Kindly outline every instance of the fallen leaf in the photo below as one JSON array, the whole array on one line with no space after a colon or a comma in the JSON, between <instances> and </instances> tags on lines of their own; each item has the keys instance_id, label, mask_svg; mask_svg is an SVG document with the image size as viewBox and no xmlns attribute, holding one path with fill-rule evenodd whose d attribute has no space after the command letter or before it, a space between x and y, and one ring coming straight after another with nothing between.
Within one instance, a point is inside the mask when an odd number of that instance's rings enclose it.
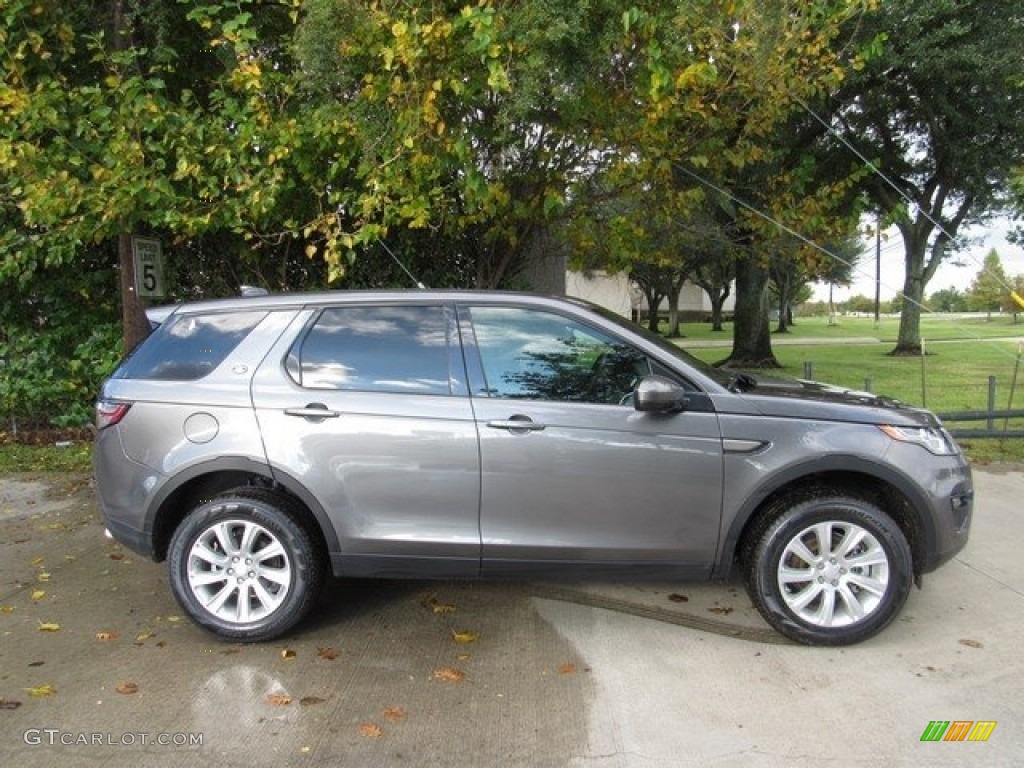
<instances>
[{"instance_id":1,"label":"fallen leaf","mask_svg":"<svg viewBox=\"0 0 1024 768\"><path fill-rule=\"evenodd\" d=\"M95 634L96 640L107 641L116 639L120 637L119 633L115 631L100 631Z\"/></svg>"},{"instance_id":2,"label":"fallen leaf","mask_svg":"<svg viewBox=\"0 0 1024 768\"><path fill-rule=\"evenodd\" d=\"M465 673L457 668L449 667L443 667L434 671L433 676L435 680L450 682L457 682L462 681L465 677Z\"/></svg>"},{"instance_id":3,"label":"fallen leaf","mask_svg":"<svg viewBox=\"0 0 1024 768\"><path fill-rule=\"evenodd\" d=\"M559 668L559 673L562 675L574 675L577 671L577 666L572 663L563 663Z\"/></svg>"},{"instance_id":4,"label":"fallen leaf","mask_svg":"<svg viewBox=\"0 0 1024 768\"><path fill-rule=\"evenodd\" d=\"M109 559L117 561L125 558L125 554L118 552L113 552L108 555Z\"/></svg>"},{"instance_id":5,"label":"fallen leaf","mask_svg":"<svg viewBox=\"0 0 1024 768\"><path fill-rule=\"evenodd\" d=\"M476 642L479 637L477 633L470 631L458 631L452 630L453 639L456 643L463 644L470 644Z\"/></svg>"},{"instance_id":6,"label":"fallen leaf","mask_svg":"<svg viewBox=\"0 0 1024 768\"><path fill-rule=\"evenodd\" d=\"M48 622L46 623L40 622L38 629L39 631L48 632L55 632L60 630L60 626L58 623Z\"/></svg>"},{"instance_id":7,"label":"fallen leaf","mask_svg":"<svg viewBox=\"0 0 1024 768\"><path fill-rule=\"evenodd\" d=\"M277 706L286 706L291 704L293 700L291 696L284 693L268 693L265 698L268 703Z\"/></svg>"},{"instance_id":8,"label":"fallen leaf","mask_svg":"<svg viewBox=\"0 0 1024 768\"><path fill-rule=\"evenodd\" d=\"M31 662L27 665L30 667L37 667L41 666L45 664L45 660L36 660Z\"/></svg>"},{"instance_id":9,"label":"fallen leaf","mask_svg":"<svg viewBox=\"0 0 1024 768\"><path fill-rule=\"evenodd\" d=\"M361 732L365 737L372 738L378 738L383 735L383 731L377 724L370 722L366 722L359 726Z\"/></svg>"},{"instance_id":10,"label":"fallen leaf","mask_svg":"<svg viewBox=\"0 0 1024 768\"><path fill-rule=\"evenodd\" d=\"M969 647L974 648L982 648L983 644L979 641L967 638L959 639L959 644Z\"/></svg>"},{"instance_id":11,"label":"fallen leaf","mask_svg":"<svg viewBox=\"0 0 1024 768\"><path fill-rule=\"evenodd\" d=\"M723 615L727 615L735 610L731 607L715 606L709 607L707 611L717 614Z\"/></svg>"},{"instance_id":12,"label":"fallen leaf","mask_svg":"<svg viewBox=\"0 0 1024 768\"><path fill-rule=\"evenodd\" d=\"M326 700L320 697L312 696L307 696L300 699L299 702L300 706L308 706L322 703Z\"/></svg>"},{"instance_id":13,"label":"fallen leaf","mask_svg":"<svg viewBox=\"0 0 1024 768\"><path fill-rule=\"evenodd\" d=\"M45 561L44 557L38 556L31 561L31 565L34 567L39 567L43 565Z\"/></svg>"},{"instance_id":14,"label":"fallen leaf","mask_svg":"<svg viewBox=\"0 0 1024 768\"><path fill-rule=\"evenodd\" d=\"M74 555L65 555L64 558L66 562L75 562L76 559Z\"/></svg>"},{"instance_id":15,"label":"fallen leaf","mask_svg":"<svg viewBox=\"0 0 1024 768\"><path fill-rule=\"evenodd\" d=\"M328 660L334 660L338 658L339 653L334 647L318 647L317 652L318 657Z\"/></svg>"},{"instance_id":16,"label":"fallen leaf","mask_svg":"<svg viewBox=\"0 0 1024 768\"><path fill-rule=\"evenodd\" d=\"M0 699L0 710L12 710L16 709L21 706L21 702L16 700Z\"/></svg>"},{"instance_id":17,"label":"fallen leaf","mask_svg":"<svg viewBox=\"0 0 1024 768\"><path fill-rule=\"evenodd\" d=\"M37 574L37 580L44 583L48 582L52 575L48 572L42 572L42 571Z\"/></svg>"},{"instance_id":18,"label":"fallen leaf","mask_svg":"<svg viewBox=\"0 0 1024 768\"><path fill-rule=\"evenodd\" d=\"M456 655L457 660L462 661L466 661L472 658L472 654L463 652Z\"/></svg>"},{"instance_id":19,"label":"fallen leaf","mask_svg":"<svg viewBox=\"0 0 1024 768\"><path fill-rule=\"evenodd\" d=\"M406 716L406 711L400 707L390 707L383 710L381 715L391 722L398 722L404 720Z\"/></svg>"},{"instance_id":20,"label":"fallen leaf","mask_svg":"<svg viewBox=\"0 0 1024 768\"><path fill-rule=\"evenodd\" d=\"M229 655L238 654L241 650L238 648L229 648L218 652L222 655Z\"/></svg>"},{"instance_id":21,"label":"fallen leaf","mask_svg":"<svg viewBox=\"0 0 1024 768\"><path fill-rule=\"evenodd\" d=\"M25 689L31 697L40 698L50 696L57 693L57 689L50 683L45 683L45 684L31 688L27 688Z\"/></svg>"},{"instance_id":22,"label":"fallen leaf","mask_svg":"<svg viewBox=\"0 0 1024 768\"><path fill-rule=\"evenodd\" d=\"M31 600L36 601L41 600L46 595L46 591L41 589L37 589L32 591L31 596Z\"/></svg>"},{"instance_id":23,"label":"fallen leaf","mask_svg":"<svg viewBox=\"0 0 1024 768\"><path fill-rule=\"evenodd\" d=\"M296 652L291 649L283 649L281 652L281 658L287 661L292 660L296 657Z\"/></svg>"},{"instance_id":24,"label":"fallen leaf","mask_svg":"<svg viewBox=\"0 0 1024 768\"><path fill-rule=\"evenodd\" d=\"M444 614L453 613L457 610L455 605L440 602L435 595L430 595L421 600L421 605L429 609L436 614Z\"/></svg>"},{"instance_id":25,"label":"fallen leaf","mask_svg":"<svg viewBox=\"0 0 1024 768\"><path fill-rule=\"evenodd\" d=\"M688 596L677 593L673 593L668 596L668 600L672 602L683 603L688 602L689 599Z\"/></svg>"},{"instance_id":26,"label":"fallen leaf","mask_svg":"<svg viewBox=\"0 0 1024 768\"><path fill-rule=\"evenodd\" d=\"M139 688L138 683L131 681L121 681L115 688L116 692L127 695L138 693Z\"/></svg>"},{"instance_id":27,"label":"fallen leaf","mask_svg":"<svg viewBox=\"0 0 1024 768\"><path fill-rule=\"evenodd\" d=\"M153 632L147 632L138 633L135 639L136 644L141 644L147 640L155 636Z\"/></svg>"},{"instance_id":28,"label":"fallen leaf","mask_svg":"<svg viewBox=\"0 0 1024 768\"><path fill-rule=\"evenodd\" d=\"M15 609L14 606L8 605L0 605L0 614L8 614L13 613Z\"/></svg>"}]
</instances>

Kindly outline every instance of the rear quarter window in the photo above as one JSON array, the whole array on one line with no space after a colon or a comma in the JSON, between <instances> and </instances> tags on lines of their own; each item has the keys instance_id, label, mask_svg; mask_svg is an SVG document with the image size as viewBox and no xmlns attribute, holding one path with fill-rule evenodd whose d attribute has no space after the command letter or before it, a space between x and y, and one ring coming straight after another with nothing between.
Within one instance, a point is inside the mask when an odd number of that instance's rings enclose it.
<instances>
[{"instance_id":1,"label":"rear quarter window","mask_svg":"<svg viewBox=\"0 0 1024 768\"><path fill-rule=\"evenodd\" d=\"M265 310L200 315L174 315L157 329L120 367L112 378L176 381L195 381L211 373L268 314Z\"/></svg>"}]
</instances>

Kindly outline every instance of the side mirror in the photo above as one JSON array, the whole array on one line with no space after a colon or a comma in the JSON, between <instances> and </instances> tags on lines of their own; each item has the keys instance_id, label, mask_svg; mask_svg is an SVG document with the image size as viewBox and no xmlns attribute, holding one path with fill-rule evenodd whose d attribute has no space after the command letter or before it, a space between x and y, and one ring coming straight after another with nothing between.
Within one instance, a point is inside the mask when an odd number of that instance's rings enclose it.
<instances>
[{"instance_id":1,"label":"side mirror","mask_svg":"<svg viewBox=\"0 0 1024 768\"><path fill-rule=\"evenodd\" d=\"M657 375L651 375L642 379L636 387L634 399L634 406L637 411L659 413L672 413L684 410L686 403L686 393L683 388L668 378Z\"/></svg>"}]
</instances>

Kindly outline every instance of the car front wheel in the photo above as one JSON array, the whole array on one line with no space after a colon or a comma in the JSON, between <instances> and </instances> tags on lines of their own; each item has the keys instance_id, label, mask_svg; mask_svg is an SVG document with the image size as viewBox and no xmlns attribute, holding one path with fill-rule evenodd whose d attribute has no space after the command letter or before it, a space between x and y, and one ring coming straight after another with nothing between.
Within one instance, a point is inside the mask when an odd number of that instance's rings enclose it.
<instances>
[{"instance_id":1,"label":"car front wheel","mask_svg":"<svg viewBox=\"0 0 1024 768\"><path fill-rule=\"evenodd\" d=\"M808 498L793 503L768 525L754 544L746 565L748 592L761 614L775 629L796 642L832 646L852 644L876 634L896 617L905 603L913 582L912 557L908 541L894 520L870 502L851 497L828 495Z\"/></svg>"},{"instance_id":2,"label":"car front wheel","mask_svg":"<svg viewBox=\"0 0 1024 768\"><path fill-rule=\"evenodd\" d=\"M286 498L272 492L253 488L240 488L199 506L188 515L172 536L168 557L171 588L180 605L196 623L223 638L246 641L264 641L279 636L297 623L315 602L323 576L323 565L310 535L301 522L298 510Z\"/></svg>"}]
</instances>

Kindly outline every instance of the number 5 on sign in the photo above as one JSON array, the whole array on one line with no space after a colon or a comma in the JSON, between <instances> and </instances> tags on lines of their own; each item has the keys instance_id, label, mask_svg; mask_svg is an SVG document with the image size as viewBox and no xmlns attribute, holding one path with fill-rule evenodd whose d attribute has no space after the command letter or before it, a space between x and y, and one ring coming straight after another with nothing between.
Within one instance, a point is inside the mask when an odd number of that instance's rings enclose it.
<instances>
[{"instance_id":1,"label":"number 5 on sign","mask_svg":"<svg viewBox=\"0 0 1024 768\"><path fill-rule=\"evenodd\" d=\"M161 244L159 240L150 238L132 237L132 243L135 271L135 284L137 295L143 298L159 298L165 296L163 273L163 257Z\"/></svg>"}]
</instances>

